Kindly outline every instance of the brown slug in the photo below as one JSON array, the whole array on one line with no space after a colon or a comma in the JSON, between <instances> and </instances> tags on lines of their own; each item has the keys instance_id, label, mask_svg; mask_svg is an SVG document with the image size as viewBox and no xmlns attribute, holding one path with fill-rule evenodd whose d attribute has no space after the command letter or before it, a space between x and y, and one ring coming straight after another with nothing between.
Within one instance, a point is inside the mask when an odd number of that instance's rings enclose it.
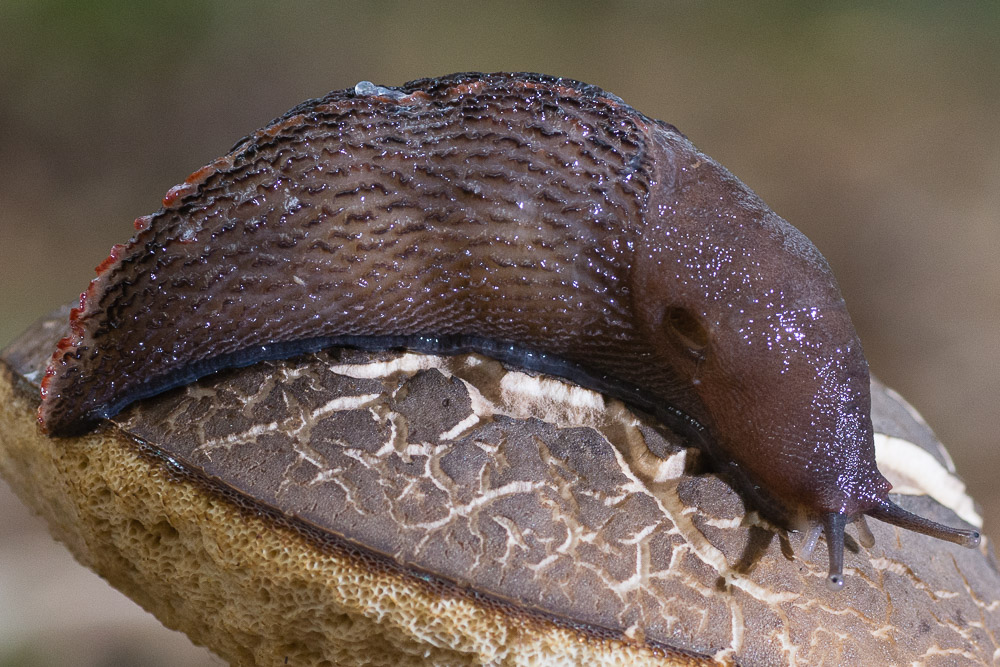
<instances>
[{"instance_id":1,"label":"brown slug","mask_svg":"<svg viewBox=\"0 0 1000 667\"><path fill-rule=\"evenodd\" d=\"M159 211L136 221L137 235L126 245L116 245L71 315L70 334L60 342L44 378L39 419L51 435L77 434L133 402L215 371L328 346L402 347L447 352L474 350L514 364L567 377L648 410L703 448L763 513L793 528L812 526L804 551L810 553L822 526L829 548L829 582L841 587L845 524L857 520L862 544L872 544L864 515L969 547L979 543L977 531L950 528L909 513L888 500L890 485L875 465L867 362L830 267L810 241L672 126L647 117L597 87L541 75L464 73L387 88L367 82L298 105L168 192Z\"/></svg>"}]
</instances>

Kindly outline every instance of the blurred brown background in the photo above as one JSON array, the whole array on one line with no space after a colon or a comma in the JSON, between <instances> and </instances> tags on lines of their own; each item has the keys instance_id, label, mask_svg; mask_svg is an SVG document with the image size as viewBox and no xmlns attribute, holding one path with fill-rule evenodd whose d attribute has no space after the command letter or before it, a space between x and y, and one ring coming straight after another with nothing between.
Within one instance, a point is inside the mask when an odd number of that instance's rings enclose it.
<instances>
[{"instance_id":1,"label":"blurred brown background","mask_svg":"<svg viewBox=\"0 0 1000 667\"><path fill-rule=\"evenodd\" d=\"M168 3L80 2L4 2L0 11L0 347L41 314L78 296L113 243L129 238L134 217L154 211L166 190L248 133L302 100L367 79L386 85L462 70L531 70L576 78L611 90L648 115L671 121L813 239L835 268L875 373L915 404L950 448L973 493L984 506L988 533L998 536L1000 504L997 398L1000 393L1000 130L1000 4L982 3L658 3L524 2L486 3L172 2ZM220 664L170 632L76 565L0 482L0 665Z\"/></svg>"}]
</instances>

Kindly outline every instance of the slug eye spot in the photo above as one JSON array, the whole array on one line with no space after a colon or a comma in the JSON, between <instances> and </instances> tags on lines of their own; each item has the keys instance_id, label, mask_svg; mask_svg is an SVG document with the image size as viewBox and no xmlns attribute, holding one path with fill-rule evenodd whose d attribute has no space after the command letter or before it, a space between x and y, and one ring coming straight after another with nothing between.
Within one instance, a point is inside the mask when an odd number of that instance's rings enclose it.
<instances>
[{"instance_id":1,"label":"slug eye spot","mask_svg":"<svg viewBox=\"0 0 1000 667\"><path fill-rule=\"evenodd\" d=\"M663 320L665 332L673 344L680 352L693 359L699 360L704 359L705 351L710 341L709 331L702 322L700 317L686 308L674 306L665 311Z\"/></svg>"}]
</instances>

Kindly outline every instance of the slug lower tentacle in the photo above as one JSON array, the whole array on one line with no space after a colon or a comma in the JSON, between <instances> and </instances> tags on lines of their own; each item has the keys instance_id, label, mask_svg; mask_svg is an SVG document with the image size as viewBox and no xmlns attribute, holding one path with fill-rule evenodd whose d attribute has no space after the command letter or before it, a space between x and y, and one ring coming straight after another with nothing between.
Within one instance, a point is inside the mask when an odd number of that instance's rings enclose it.
<instances>
[{"instance_id":1,"label":"slug lower tentacle","mask_svg":"<svg viewBox=\"0 0 1000 667\"><path fill-rule=\"evenodd\" d=\"M541 75L467 73L384 88L367 82L300 104L168 192L159 211L136 221L137 236L112 251L71 316L70 335L59 344L44 380L40 420L52 435L76 434L134 401L222 368L336 344L472 350L571 378L651 411L699 444L769 516L797 527L811 521L825 525L832 583L842 582L843 525L865 514L957 543L974 544L976 535L908 515L886 499L890 486L875 466L867 363L830 268L814 246L740 182L666 123L648 118L597 87Z\"/></svg>"}]
</instances>

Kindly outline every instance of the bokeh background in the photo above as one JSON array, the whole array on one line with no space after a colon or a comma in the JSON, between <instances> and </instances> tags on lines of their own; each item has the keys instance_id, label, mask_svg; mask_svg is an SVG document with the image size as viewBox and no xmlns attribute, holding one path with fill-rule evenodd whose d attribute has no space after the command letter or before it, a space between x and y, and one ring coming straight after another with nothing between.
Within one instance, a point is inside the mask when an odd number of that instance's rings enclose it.
<instances>
[{"instance_id":1,"label":"bokeh background","mask_svg":"<svg viewBox=\"0 0 1000 667\"><path fill-rule=\"evenodd\" d=\"M302 100L367 79L386 85L463 70L530 70L577 78L614 92L645 113L672 122L814 240L835 269L874 372L917 406L942 438L985 511L987 534L1000 537L1000 449L997 445L1000 354L1000 5L994 2L937 3L455 2L99 2L10 0L0 4L0 347L40 315L80 294L112 244L129 238L134 217L154 211L166 189L229 148L234 141ZM0 481L0 665L210 665L222 662L173 633L75 563Z\"/></svg>"}]
</instances>

